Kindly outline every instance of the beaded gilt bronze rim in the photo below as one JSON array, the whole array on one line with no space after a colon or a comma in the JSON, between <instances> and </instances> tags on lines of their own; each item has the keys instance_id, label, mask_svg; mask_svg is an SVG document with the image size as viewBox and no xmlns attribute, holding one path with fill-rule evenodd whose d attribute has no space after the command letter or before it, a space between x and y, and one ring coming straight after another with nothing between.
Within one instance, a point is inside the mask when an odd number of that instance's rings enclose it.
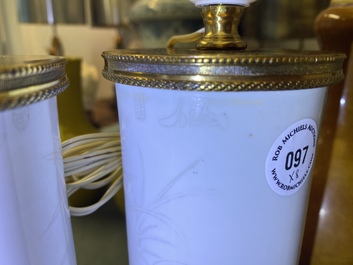
<instances>
[{"instance_id":1,"label":"beaded gilt bronze rim","mask_svg":"<svg viewBox=\"0 0 353 265\"><path fill-rule=\"evenodd\" d=\"M70 84L65 72L66 59L64 57L44 56L0 56L0 111L4 110L11 109L27 105L53 97L65 90Z\"/></svg>"},{"instance_id":2,"label":"beaded gilt bronze rim","mask_svg":"<svg viewBox=\"0 0 353 265\"><path fill-rule=\"evenodd\" d=\"M0 92L0 111L6 110L28 105L51 98L59 94L65 90L69 85L69 81L66 76L58 80L44 84L40 85L32 86L21 89L18 89L4 92Z\"/></svg>"},{"instance_id":3,"label":"beaded gilt bronze rim","mask_svg":"<svg viewBox=\"0 0 353 265\"><path fill-rule=\"evenodd\" d=\"M119 50L104 52L102 55L105 61L103 76L107 79L116 83L145 87L178 90L215 91L249 91L302 89L329 86L339 83L343 78L342 64L345 58L345 54L339 54L326 52L284 51L202 51L191 49L170 50L166 49L151 49L147 50Z\"/></svg>"}]
</instances>

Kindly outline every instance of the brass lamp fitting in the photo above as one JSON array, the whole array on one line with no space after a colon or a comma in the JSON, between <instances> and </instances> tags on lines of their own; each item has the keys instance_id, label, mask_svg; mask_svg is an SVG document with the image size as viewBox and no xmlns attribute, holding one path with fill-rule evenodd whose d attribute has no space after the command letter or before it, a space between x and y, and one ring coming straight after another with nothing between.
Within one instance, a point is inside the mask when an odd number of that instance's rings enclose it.
<instances>
[{"instance_id":1,"label":"brass lamp fitting","mask_svg":"<svg viewBox=\"0 0 353 265\"><path fill-rule=\"evenodd\" d=\"M215 5L203 6L201 11L203 20L205 27L205 33L201 40L196 44L196 48L201 49L233 49L242 50L246 48L247 46L246 42L241 39L238 32L238 26L243 13L244 8L243 6L229 5L224 5Z\"/></svg>"}]
</instances>

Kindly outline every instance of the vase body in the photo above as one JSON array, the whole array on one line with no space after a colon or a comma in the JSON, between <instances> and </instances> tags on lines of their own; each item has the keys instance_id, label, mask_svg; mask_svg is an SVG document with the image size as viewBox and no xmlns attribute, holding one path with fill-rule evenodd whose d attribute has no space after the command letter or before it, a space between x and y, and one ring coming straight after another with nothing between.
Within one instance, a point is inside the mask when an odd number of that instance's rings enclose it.
<instances>
[{"instance_id":1,"label":"vase body","mask_svg":"<svg viewBox=\"0 0 353 265\"><path fill-rule=\"evenodd\" d=\"M61 152L60 137L57 122L56 98L52 98L47 100L33 104L29 106L25 106L9 111L0 112L0 173L3 184L0 189L1 209L0 214L1 218L0 231L1 236L0 249L0 264L23 264L34 265L55 264L76 265L73 238L64 180Z\"/></svg>"},{"instance_id":2,"label":"vase body","mask_svg":"<svg viewBox=\"0 0 353 265\"><path fill-rule=\"evenodd\" d=\"M277 265L288 264L297 265L305 216L313 162L322 109L326 96L326 86L334 83L323 83L316 88L318 71L323 68L315 62L324 63L327 67L335 56L331 53L300 52L294 54L285 51L269 53L227 50L215 51L188 49L147 49L143 50L119 50L102 53L105 61L104 77L116 83L122 150L129 259L131 265L148 264L210 264ZM340 68L328 73L329 80L336 75L343 77L341 68L344 56L340 55ZM297 77L298 71L302 71L306 78L287 82L289 73ZM313 83L309 85L310 71L313 71ZM270 251L275 245L276 251Z\"/></svg>"},{"instance_id":3,"label":"vase body","mask_svg":"<svg viewBox=\"0 0 353 265\"><path fill-rule=\"evenodd\" d=\"M64 178L63 161L61 153L61 141L59 131L57 104L56 96L68 87L68 80L65 73L66 60L62 57L46 56L0 56L0 178L1 182L0 189L0 264L53 265L76 265L76 258L69 210L67 200Z\"/></svg>"}]
</instances>

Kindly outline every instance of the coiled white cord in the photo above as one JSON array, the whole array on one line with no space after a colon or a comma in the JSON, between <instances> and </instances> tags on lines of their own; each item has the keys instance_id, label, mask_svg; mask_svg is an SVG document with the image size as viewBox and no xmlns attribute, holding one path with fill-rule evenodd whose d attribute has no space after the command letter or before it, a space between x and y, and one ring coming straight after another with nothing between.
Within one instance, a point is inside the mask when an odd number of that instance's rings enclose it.
<instances>
[{"instance_id":1,"label":"coiled white cord","mask_svg":"<svg viewBox=\"0 0 353 265\"><path fill-rule=\"evenodd\" d=\"M69 197L81 188L86 189L97 189L105 186L109 186L105 193L98 202L86 207L77 207L69 206L71 215L74 216L82 216L90 214L97 210L113 197L122 187L123 179L122 168L120 135L117 133L94 133L75 137L66 141L62 145L62 152L64 165L65 179L67 191L67 196Z\"/></svg>"}]
</instances>

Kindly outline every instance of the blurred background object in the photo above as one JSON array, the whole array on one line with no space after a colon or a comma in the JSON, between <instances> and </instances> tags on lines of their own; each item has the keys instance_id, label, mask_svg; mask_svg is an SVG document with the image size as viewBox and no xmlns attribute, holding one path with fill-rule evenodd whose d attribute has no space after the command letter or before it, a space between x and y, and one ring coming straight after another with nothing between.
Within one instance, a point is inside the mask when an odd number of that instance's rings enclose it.
<instances>
[{"instance_id":1,"label":"blurred background object","mask_svg":"<svg viewBox=\"0 0 353 265\"><path fill-rule=\"evenodd\" d=\"M97 132L97 128L95 128L89 120L85 111L83 103L81 72L81 65L82 61L80 58L68 57L67 59L66 72L70 82L68 89L62 93L60 97L57 97L58 105L59 119L61 136L61 140L64 141L77 136L85 134Z\"/></svg>"},{"instance_id":2,"label":"blurred background object","mask_svg":"<svg viewBox=\"0 0 353 265\"><path fill-rule=\"evenodd\" d=\"M7 50L8 41L8 37L9 33L7 28L5 25L5 19L6 17L4 13L5 13L5 10L1 0L0 2L0 55L4 55L8 53Z\"/></svg>"},{"instance_id":3,"label":"blurred background object","mask_svg":"<svg viewBox=\"0 0 353 265\"><path fill-rule=\"evenodd\" d=\"M348 249L352 246L353 230L353 218L351 214L353 210L353 196L351 190L353 183L350 179L353 173L352 166L353 155L349 151L353 144L352 138L348 135L353 125L351 117L353 113L353 81L352 77L353 69L351 49L353 42L353 0L331 0L330 5L318 14L313 26L314 33L322 50L341 52L347 55L343 68L346 77L344 81L329 88L318 142L317 153L308 208L308 212L302 247L302 253L300 264L353 264L353 256Z\"/></svg>"},{"instance_id":4,"label":"blurred background object","mask_svg":"<svg viewBox=\"0 0 353 265\"><path fill-rule=\"evenodd\" d=\"M192 3L187 0L139 0L131 7L130 14L130 19L137 27L138 32L142 40L142 44L143 48L161 48L165 47L167 42L172 36L185 34L193 32L203 27L202 19L200 13L200 9L196 7Z\"/></svg>"},{"instance_id":5,"label":"blurred background object","mask_svg":"<svg viewBox=\"0 0 353 265\"><path fill-rule=\"evenodd\" d=\"M65 24L86 24L85 7L84 0L59 0L61 1L53 0L18 0L18 14L19 22L24 23L30 23Z\"/></svg>"},{"instance_id":6,"label":"blurred background object","mask_svg":"<svg viewBox=\"0 0 353 265\"><path fill-rule=\"evenodd\" d=\"M322 10L328 6L330 0L299 0L295 1L291 0L262 0L254 3L246 10L242 24L242 34L248 37L253 37L259 40L273 40L303 38L310 38L314 37L313 29L313 25L316 15Z\"/></svg>"},{"instance_id":7,"label":"blurred background object","mask_svg":"<svg viewBox=\"0 0 353 265\"><path fill-rule=\"evenodd\" d=\"M91 22L92 26L105 27L124 27L128 26L130 22L129 15L129 10L131 6L135 1L133 0L90 0Z\"/></svg>"}]
</instances>

